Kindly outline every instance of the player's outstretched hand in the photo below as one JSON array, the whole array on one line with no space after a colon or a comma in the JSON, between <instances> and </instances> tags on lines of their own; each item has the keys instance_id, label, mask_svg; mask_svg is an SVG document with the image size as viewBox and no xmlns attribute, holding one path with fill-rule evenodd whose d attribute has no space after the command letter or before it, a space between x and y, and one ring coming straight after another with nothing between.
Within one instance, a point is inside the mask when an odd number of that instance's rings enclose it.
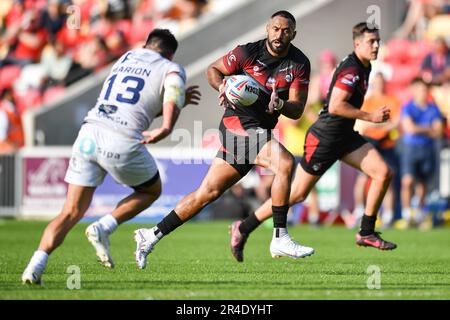
<instances>
[{"instance_id":1,"label":"player's outstretched hand","mask_svg":"<svg viewBox=\"0 0 450 320\"><path fill-rule=\"evenodd\" d=\"M268 110L266 110L267 113L272 114L277 106L278 106L280 102L279 99L276 89L276 85L274 82L272 86L272 91L269 104L268 105Z\"/></svg>"},{"instance_id":2,"label":"player's outstretched hand","mask_svg":"<svg viewBox=\"0 0 450 320\"><path fill-rule=\"evenodd\" d=\"M221 85L219 87L219 95L218 97L219 101L219 105L223 107L225 109L229 107L230 107L235 110L235 106L229 102L227 98L226 99L225 91L226 81L224 78L223 81Z\"/></svg>"},{"instance_id":3,"label":"player's outstretched hand","mask_svg":"<svg viewBox=\"0 0 450 320\"><path fill-rule=\"evenodd\" d=\"M155 143L164 138L168 134L165 129L161 128L156 128L151 130L142 132L143 138L140 142L142 144L151 144Z\"/></svg>"},{"instance_id":4,"label":"player's outstretched hand","mask_svg":"<svg viewBox=\"0 0 450 320\"><path fill-rule=\"evenodd\" d=\"M380 123L388 121L390 118L390 109L388 106L384 106L375 111L376 112L371 113L371 117L370 121L376 123Z\"/></svg>"},{"instance_id":5,"label":"player's outstretched hand","mask_svg":"<svg viewBox=\"0 0 450 320\"><path fill-rule=\"evenodd\" d=\"M191 86L186 89L185 107L188 105L198 105L201 97L201 93L199 90L199 86L197 85L193 85L195 86Z\"/></svg>"}]
</instances>

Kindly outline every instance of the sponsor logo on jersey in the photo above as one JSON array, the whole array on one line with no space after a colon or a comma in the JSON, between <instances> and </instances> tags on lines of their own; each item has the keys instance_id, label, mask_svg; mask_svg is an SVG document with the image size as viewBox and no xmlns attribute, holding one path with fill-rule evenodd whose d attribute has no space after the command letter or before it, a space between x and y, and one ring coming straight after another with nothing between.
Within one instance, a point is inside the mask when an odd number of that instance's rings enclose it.
<instances>
[{"instance_id":1,"label":"sponsor logo on jersey","mask_svg":"<svg viewBox=\"0 0 450 320\"><path fill-rule=\"evenodd\" d=\"M272 85L276 83L276 79L272 77L269 77L266 82L266 86L268 87L272 87Z\"/></svg>"},{"instance_id":2,"label":"sponsor logo on jersey","mask_svg":"<svg viewBox=\"0 0 450 320\"><path fill-rule=\"evenodd\" d=\"M81 140L79 146L79 150L83 155L87 155L88 156L92 154L95 151L96 147L94 140L90 138L86 137Z\"/></svg>"},{"instance_id":3,"label":"sponsor logo on jersey","mask_svg":"<svg viewBox=\"0 0 450 320\"><path fill-rule=\"evenodd\" d=\"M258 59L255 61L264 67L267 67L267 65Z\"/></svg>"},{"instance_id":4,"label":"sponsor logo on jersey","mask_svg":"<svg viewBox=\"0 0 450 320\"><path fill-rule=\"evenodd\" d=\"M357 82L359 81L359 77L360 76L351 74L347 74L341 79L341 83L348 85L352 87L354 87L356 83Z\"/></svg>"}]
</instances>

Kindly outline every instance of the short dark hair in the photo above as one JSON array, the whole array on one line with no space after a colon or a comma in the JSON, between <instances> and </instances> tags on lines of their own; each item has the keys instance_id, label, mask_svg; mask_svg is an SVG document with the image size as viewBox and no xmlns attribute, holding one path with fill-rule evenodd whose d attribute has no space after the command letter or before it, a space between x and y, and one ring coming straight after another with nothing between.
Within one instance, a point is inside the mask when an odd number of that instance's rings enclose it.
<instances>
[{"instance_id":1,"label":"short dark hair","mask_svg":"<svg viewBox=\"0 0 450 320\"><path fill-rule=\"evenodd\" d=\"M285 10L281 10L279 11L278 11L273 14L272 13L271 19L277 16L281 16L291 21L294 26L295 29L296 25L296 20L294 16L289 12Z\"/></svg>"},{"instance_id":2,"label":"short dark hair","mask_svg":"<svg viewBox=\"0 0 450 320\"><path fill-rule=\"evenodd\" d=\"M366 22L360 22L354 26L352 30L353 36L353 40L360 37L364 35L364 33L372 33L377 32L379 31L379 27L375 24L370 23Z\"/></svg>"},{"instance_id":3,"label":"short dark hair","mask_svg":"<svg viewBox=\"0 0 450 320\"><path fill-rule=\"evenodd\" d=\"M173 55L176 51L178 47L178 42L173 34L167 29L154 29L148 36L147 40L144 47L156 47L161 54L166 57Z\"/></svg>"},{"instance_id":4,"label":"short dark hair","mask_svg":"<svg viewBox=\"0 0 450 320\"><path fill-rule=\"evenodd\" d=\"M413 78L410 83L410 85L421 84L422 84L428 87L429 85L422 77L418 76L414 78Z\"/></svg>"}]
</instances>

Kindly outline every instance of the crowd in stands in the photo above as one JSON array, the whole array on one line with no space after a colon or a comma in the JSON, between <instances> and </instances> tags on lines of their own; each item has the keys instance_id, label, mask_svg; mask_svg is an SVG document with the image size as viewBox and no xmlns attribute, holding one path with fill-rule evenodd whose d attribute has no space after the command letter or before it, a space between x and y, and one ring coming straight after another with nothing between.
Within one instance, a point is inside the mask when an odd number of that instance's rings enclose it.
<instances>
[{"instance_id":1,"label":"crowd in stands","mask_svg":"<svg viewBox=\"0 0 450 320\"><path fill-rule=\"evenodd\" d=\"M205 9L207 4L205 0L192 1L186 0L158 1L150 0L2 0L0 6L0 89L12 88L15 102L20 113L27 109L36 107L53 100L64 93L64 88L82 78L103 68L127 50L145 40L148 34L155 26L168 25L179 33L188 29L188 25L194 25L197 18Z\"/></svg>"},{"instance_id":2,"label":"crowd in stands","mask_svg":"<svg viewBox=\"0 0 450 320\"><path fill-rule=\"evenodd\" d=\"M87 76L97 72L108 65L127 50L142 44L151 30L156 27L169 28L178 36L194 28L201 16L214 15L227 7L224 0L50 0L1 0L0 5L0 92L3 97L0 101L1 109L13 108L14 113L21 115L27 110L38 108L63 96L66 87ZM1 119L7 118L2 111Z\"/></svg>"}]
</instances>

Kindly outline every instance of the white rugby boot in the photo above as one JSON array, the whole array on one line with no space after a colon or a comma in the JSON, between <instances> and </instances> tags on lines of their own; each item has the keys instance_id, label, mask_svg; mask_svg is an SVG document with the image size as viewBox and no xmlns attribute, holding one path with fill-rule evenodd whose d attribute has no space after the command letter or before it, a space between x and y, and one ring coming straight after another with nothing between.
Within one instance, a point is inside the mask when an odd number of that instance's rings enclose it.
<instances>
[{"instance_id":1,"label":"white rugby boot","mask_svg":"<svg viewBox=\"0 0 450 320\"><path fill-rule=\"evenodd\" d=\"M107 233L103 229L102 225L98 221L89 225L86 230L85 233L89 241L92 245L96 251L96 254L100 262L104 267L109 268L114 268L114 263L111 257L110 252L110 246L109 237Z\"/></svg>"},{"instance_id":2,"label":"white rugby boot","mask_svg":"<svg viewBox=\"0 0 450 320\"><path fill-rule=\"evenodd\" d=\"M135 233L134 238L136 242L137 247L135 253L135 258L138 268L145 269L147 262L147 258L148 254L152 251L154 246L160 239L155 235L156 226L149 229L144 228L135 230L134 233Z\"/></svg>"},{"instance_id":3,"label":"white rugby boot","mask_svg":"<svg viewBox=\"0 0 450 320\"><path fill-rule=\"evenodd\" d=\"M314 249L309 247L303 246L294 241L287 232L285 228L278 228L278 230L284 230L281 232L277 231L277 229L274 229L274 234L270 246L270 253L273 258L277 258L285 256L295 259L306 257L315 253ZM277 236L276 232L279 232L278 237Z\"/></svg>"},{"instance_id":4,"label":"white rugby boot","mask_svg":"<svg viewBox=\"0 0 450 320\"><path fill-rule=\"evenodd\" d=\"M45 266L33 265L30 263L26 268L23 273L22 276L22 283L25 284L34 284L41 285L42 283L41 279L43 272L44 274Z\"/></svg>"}]
</instances>

